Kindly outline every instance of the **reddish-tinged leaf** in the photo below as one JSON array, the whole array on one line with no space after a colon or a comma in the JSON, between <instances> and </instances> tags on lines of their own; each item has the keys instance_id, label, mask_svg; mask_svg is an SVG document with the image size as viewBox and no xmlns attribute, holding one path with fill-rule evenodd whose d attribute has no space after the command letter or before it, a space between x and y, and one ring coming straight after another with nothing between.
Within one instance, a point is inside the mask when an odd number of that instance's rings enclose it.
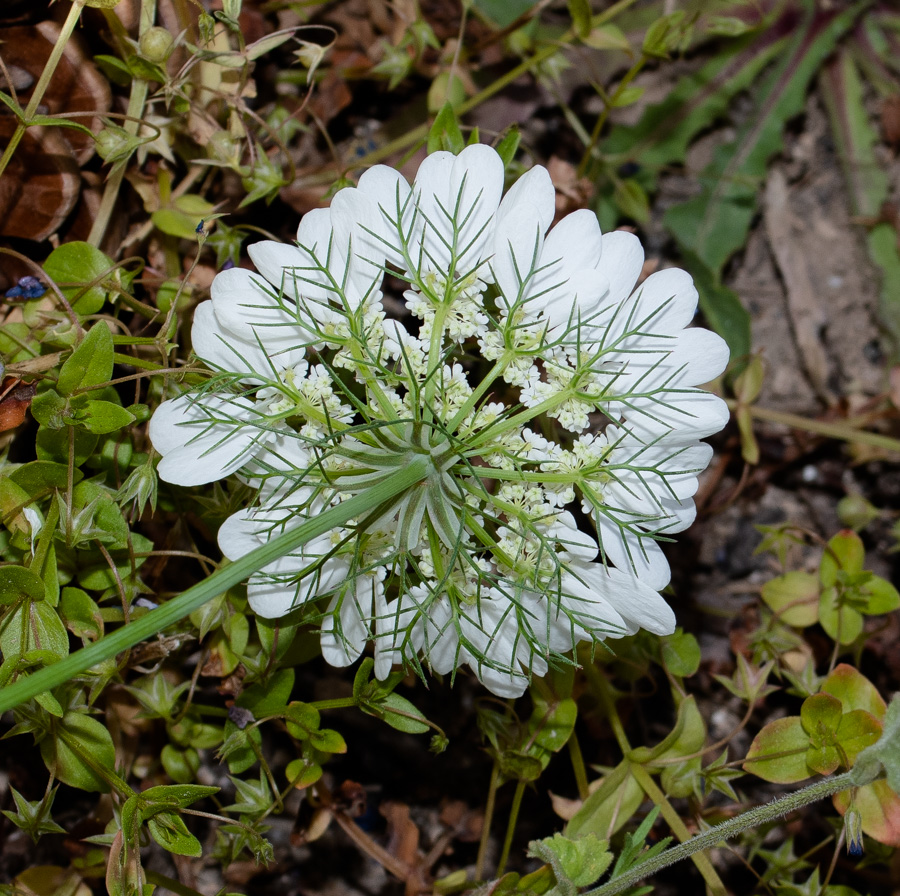
<instances>
[{"instance_id":1,"label":"reddish-tinged leaf","mask_svg":"<svg viewBox=\"0 0 900 896\"><path fill-rule=\"evenodd\" d=\"M776 720L766 725L754 739L743 765L745 770L765 780L775 783L793 783L810 777L811 773L806 760L807 751L810 745L810 738L804 730L799 715Z\"/></svg>"},{"instance_id":2,"label":"reddish-tinged leaf","mask_svg":"<svg viewBox=\"0 0 900 896\"><path fill-rule=\"evenodd\" d=\"M865 558L865 549L859 536L850 529L845 529L830 539L820 565L819 574L821 583L825 587L832 587L837 583L839 571L852 575L862 572Z\"/></svg>"},{"instance_id":3,"label":"reddish-tinged leaf","mask_svg":"<svg viewBox=\"0 0 900 896\"><path fill-rule=\"evenodd\" d=\"M886 703L869 680L853 667L847 664L839 664L823 683L821 690L836 697L841 701L844 713L859 709L870 713L879 721L883 720L886 709Z\"/></svg>"}]
</instances>

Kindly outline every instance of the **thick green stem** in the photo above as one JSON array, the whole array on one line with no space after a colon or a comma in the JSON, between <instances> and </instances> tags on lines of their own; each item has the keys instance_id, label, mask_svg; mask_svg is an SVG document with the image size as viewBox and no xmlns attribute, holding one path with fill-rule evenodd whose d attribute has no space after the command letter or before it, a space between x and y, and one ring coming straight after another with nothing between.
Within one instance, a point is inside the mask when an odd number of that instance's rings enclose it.
<instances>
[{"instance_id":1,"label":"thick green stem","mask_svg":"<svg viewBox=\"0 0 900 896\"><path fill-rule=\"evenodd\" d=\"M809 804L854 786L854 772L850 771L836 777L823 780L765 805L747 811L716 826L684 843L679 844L636 866L624 874L607 883L586 892L581 896L613 896L630 888L666 867L691 856L700 851L712 847L749 829L761 826Z\"/></svg>"},{"instance_id":2,"label":"thick green stem","mask_svg":"<svg viewBox=\"0 0 900 896\"><path fill-rule=\"evenodd\" d=\"M391 478L279 535L236 561L222 568L204 580L146 615L127 624L93 644L2 689L0 693L0 712L10 709L81 674L88 669L133 646L184 618L210 600L246 579L253 573L300 546L357 516L366 514L426 478L431 468L430 458L416 454L405 467L398 468Z\"/></svg>"}]
</instances>

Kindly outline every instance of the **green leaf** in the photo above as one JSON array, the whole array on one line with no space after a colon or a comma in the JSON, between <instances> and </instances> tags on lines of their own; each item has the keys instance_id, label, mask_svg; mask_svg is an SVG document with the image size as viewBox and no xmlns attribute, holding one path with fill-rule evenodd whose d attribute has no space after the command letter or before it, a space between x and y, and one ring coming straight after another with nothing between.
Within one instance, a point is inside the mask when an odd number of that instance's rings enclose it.
<instances>
[{"instance_id":1,"label":"green leaf","mask_svg":"<svg viewBox=\"0 0 900 896\"><path fill-rule=\"evenodd\" d=\"M203 851L200 842L188 830L182 818L176 812L161 812L147 820L147 827L150 834L157 843L168 851L174 854L192 857L200 857Z\"/></svg>"},{"instance_id":2,"label":"green leaf","mask_svg":"<svg viewBox=\"0 0 900 896\"><path fill-rule=\"evenodd\" d=\"M307 740L310 733L319 729L320 725L320 714L317 708L310 704L294 701L287 706L284 715L287 730L294 737L300 740Z\"/></svg>"},{"instance_id":3,"label":"green leaf","mask_svg":"<svg viewBox=\"0 0 900 896\"><path fill-rule=\"evenodd\" d=\"M104 627L102 617L98 606L95 601L81 589L73 587L66 587L62 589L59 606L59 612L66 627L77 637L88 640L94 641L103 634Z\"/></svg>"},{"instance_id":4,"label":"green leaf","mask_svg":"<svg viewBox=\"0 0 900 896\"><path fill-rule=\"evenodd\" d=\"M378 703L379 717L389 725L397 730L411 734L426 733L429 729L425 716L407 699L395 693L391 693Z\"/></svg>"},{"instance_id":5,"label":"green leaf","mask_svg":"<svg viewBox=\"0 0 900 896\"><path fill-rule=\"evenodd\" d=\"M310 733L309 742L316 749L324 753L339 754L346 753L347 749L346 743L340 733L332 729L319 729Z\"/></svg>"},{"instance_id":6,"label":"green leaf","mask_svg":"<svg viewBox=\"0 0 900 896\"><path fill-rule=\"evenodd\" d=\"M521 139L521 131L517 125L511 125L496 147L496 150L504 165L504 168L508 168L514 157L518 149Z\"/></svg>"},{"instance_id":7,"label":"green leaf","mask_svg":"<svg viewBox=\"0 0 900 896\"><path fill-rule=\"evenodd\" d=\"M744 770L772 783L792 783L806 779L811 774L806 761L806 754L810 744L809 736L804 730L799 716L793 716L775 720L768 724L761 730L752 743L743 765Z\"/></svg>"},{"instance_id":8,"label":"green leaf","mask_svg":"<svg viewBox=\"0 0 900 896\"><path fill-rule=\"evenodd\" d=\"M40 577L31 570L22 566L10 565L0 566L0 604L14 603L25 598L29 598L35 601L43 601L45 596L44 584Z\"/></svg>"},{"instance_id":9,"label":"green leaf","mask_svg":"<svg viewBox=\"0 0 900 896\"><path fill-rule=\"evenodd\" d=\"M257 719L284 714L294 685L295 673L294 668L285 668L277 671L266 684L256 684L242 692L235 702L237 706L250 709Z\"/></svg>"},{"instance_id":10,"label":"green leaf","mask_svg":"<svg viewBox=\"0 0 900 896\"><path fill-rule=\"evenodd\" d=\"M863 609L866 614L879 615L891 612L900 606L900 593L889 581L874 575L859 589L864 594L869 596Z\"/></svg>"},{"instance_id":11,"label":"green leaf","mask_svg":"<svg viewBox=\"0 0 900 896\"><path fill-rule=\"evenodd\" d=\"M642 49L647 56L658 58L667 58L671 52L680 48L688 34L689 25L684 11L679 10L667 15L663 16L652 23L645 36Z\"/></svg>"},{"instance_id":12,"label":"green leaf","mask_svg":"<svg viewBox=\"0 0 900 896\"><path fill-rule=\"evenodd\" d=\"M304 758L300 758L289 762L286 768L285 775L288 782L298 789L302 789L310 786L315 783L322 777L323 771L321 765L313 761Z\"/></svg>"},{"instance_id":13,"label":"green leaf","mask_svg":"<svg viewBox=\"0 0 900 896\"><path fill-rule=\"evenodd\" d=\"M620 50L632 56L633 52L628 38L619 26L612 24L606 24L594 29L582 39L587 45L595 49L606 50Z\"/></svg>"},{"instance_id":14,"label":"green leaf","mask_svg":"<svg viewBox=\"0 0 900 896\"><path fill-rule=\"evenodd\" d=\"M569 821L564 830L565 835L573 840L592 834L600 838L614 834L631 819L645 798L644 792L629 771L630 762L626 759L604 778L602 784L588 796L581 807Z\"/></svg>"},{"instance_id":15,"label":"green leaf","mask_svg":"<svg viewBox=\"0 0 900 896\"><path fill-rule=\"evenodd\" d=\"M38 499L55 490L68 488L69 471L67 465L45 461L32 461L17 468L8 475L10 479L25 490L34 499ZM77 469L72 472L74 485L83 479L83 473ZM56 395L51 389L49 394ZM64 401L57 395L60 400L65 405Z\"/></svg>"},{"instance_id":16,"label":"green leaf","mask_svg":"<svg viewBox=\"0 0 900 896\"><path fill-rule=\"evenodd\" d=\"M777 577L762 585L762 599L783 623L800 628L812 626L818 620L820 591L819 579L817 575L800 571L792 571Z\"/></svg>"},{"instance_id":17,"label":"green leaf","mask_svg":"<svg viewBox=\"0 0 900 896\"><path fill-rule=\"evenodd\" d=\"M133 422L136 418L133 414L119 405L109 401L99 400L88 400L82 409L75 416L79 423L91 432L98 434L107 434L119 430Z\"/></svg>"},{"instance_id":18,"label":"green leaf","mask_svg":"<svg viewBox=\"0 0 900 896\"><path fill-rule=\"evenodd\" d=\"M85 290L84 286L112 272L115 267L114 262L98 249L85 242L77 241L63 244L52 251L43 266L47 275L58 284L73 284L61 288L63 295L72 302L74 310L81 315L90 315L98 312L106 301L107 291L100 283Z\"/></svg>"},{"instance_id":19,"label":"green leaf","mask_svg":"<svg viewBox=\"0 0 900 896\"><path fill-rule=\"evenodd\" d=\"M675 725L666 738L654 747L641 747L633 749L629 755L631 761L643 764L649 764L695 753L704 745L706 734L706 726L697 707L695 697L691 695L683 699L678 709L678 714Z\"/></svg>"},{"instance_id":20,"label":"green leaf","mask_svg":"<svg viewBox=\"0 0 900 896\"><path fill-rule=\"evenodd\" d=\"M860 753L877 742L881 736L883 728L882 723L871 714L863 710L853 710L842 717L836 732L836 738L851 765L855 762Z\"/></svg>"},{"instance_id":21,"label":"green leaf","mask_svg":"<svg viewBox=\"0 0 900 896\"><path fill-rule=\"evenodd\" d=\"M187 784L195 778L200 768L200 757L197 751L191 747L181 750L171 744L165 744L161 750L160 757L163 767L170 778L181 784Z\"/></svg>"},{"instance_id":22,"label":"green leaf","mask_svg":"<svg viewBox=\"0 0 900 896\"><path fill-rule=\"evenodd\" d=\"M48 736L40 741L41 754L48 769L62 782L83 790L105 792L109 790L109 782L96 770L103 767L113 770L115 766L115 748L108 730L101 722L83 713L67 712L63 718L51 725Z\"/></svg>"},{"instance_id":23,"label":"green leaf","mask_svg":"<svg viewBox=\"0 0 900 896\"><path fill-rule=\"evenodd\" d=\"M572 19L574 32L580 39L584 39L590 34L592 23L592 15L590 5L588 0L567 0L567 5L569 13Z\"/></svg>"},{"instance_id":24,"label":"green leaf","mask_svg":"<svg viewBox=\"0 0 900 896\"><path fill-rule=\"evenodd\" d=\"M572 736L578 713L576 701L570 698L549 702L536 691L533 691L534 711L528 725L529 738L538 746L551 752L557 752L563 748Z\"/></svg>"},{"instance_id":25,"label":"green leaf","mask_svg":"<svg viewBox=\"0 0 900 896\"><path fill-rule=\"evenodd\" d=\"M831 638L843 645L851 644L859 637L863 628L863 616L845 601L846 591L835 587L826 587L821 592L819 604L819 620L823 628Z\"/></svg>"},{"instance_id":26,"label":"green leaf","mask_svg":"<svg viewBox=\"0 0 900 896\"><path fill-rule=\"evenodd\" d=\"M69 396L78 391L87 391L108 382L112 376L114 360L114 347L111 333L105 322L100 321L89 330L82 341L66 361L60 370L57 387L61 394Z\"/></svg>"},{"instance_id":27,"label":"green leaf","mask_svg":"<svg viewBox=\"0 0 900 896\"><path fill-rule=\"evenodd\" d=\"M187 194L177 198L171 207L159 209L151 215L152 222L162 232L175 237L195 240L197 236L197 227L199 223L213 212L214 206L202 197L192 194Z\"/></svg>"},{"instance_id":28,"label":"green leaf","mask_svg":"<svg viewBox=\"0 0 900 896\"><path fill-rule=\"evenodd\" d=\"M12 656L27 656L34 651L40 651L45 664L68 655L68 635L55 609L43 600L37 602L27 597L21 604L7 613L0 623L0 649L6 659Z\"/></svg>"},{"instance_id":29,"label":"green leaf","mask_svg":"<svg viewBox=\"0 0 900 896\"><path fill-rule=\"evenodd\" d=\"M187 784L177 784L175 785L161 785L148 788L140 793L142 813L145 818L150 817L150 810L154 810L158 807L174 808L185 808L200 800L216 793L221 789L215 786Z\"/></svg>"},{"instance_id":30,"label":"green leaf","mask_svg":"<svg viewBox=\"0 0 900 896\"><path fill-rule=\"evenodd\" d=\"M254 727L243 730L238 728L229 720L225 726L225 740L219 750L219 755L227 762L231 775L239 775L256 763L257 759L257 751L261 749L262 737L258 727Z\"/></svg>"},{"instance_id":31,"label":"green leaf","mask_svg":"<svg viewBox=\"0 0 900 896\"><path fill-rule=\"evenodd\" d=\"M465 146L465 141L460 128L457 117L452 105L448 102L444 104L436 116L428 135L427 148L429 154L439 150L447 150L458 155Z\"/></svg>"},{"instance_id":32,"label":"green leaf","mask_svg":"<svg viewBox=\"0 0 900 896\"><path fill-rule=\"evenodd\" d=\"M885 719L886 704L873 684L854 667L844 663L837 665L821 685L821 690L839 699L844 713L859 709L872 714L877 720Z\"/></svg>"},{"instance_id":33,"label":"green leaf","mask_svg":"<svg viewBox=\"0 0 900 896\"><path fill-rule=\"evenodd\" d=\"M821 740L822 736L835 733L841 721L842 713L841 702L832 695L825 693L819 693L807 698L802 705L800 718L803 727L813 742Z\"/></svg>"},{"instance_id":34,"label":"green leaf","mask_svg":"<svg viewBox=\"0 0 900 896\"><path fill-rule=\"evenodd\" d=\"M859 574L863 571L865 558L865 550L859 535L850 529L845 529L830 539L825 552L820 563L819 572L820 581L824 587L833 587L840 583L840 574L851 575Z\"/></svg>"},{"instance_id":35,"label":"green leaf","mask_svg":"<svg viewBox=\"0 0 900 896\"><path fill-rule=\"evenodd\" d=\"M592 832L579 839L570 839L562 834L558 833L550 837L529 842L528 855L543 860L552 866L557 882L560 896L575 896L578 888L588 886L600 878L612 862L613 856L609 849L609 840L601 840Z\"/></svg>"},{"instance_id":36,"label":"green leaf","mask_svg":"<svg viewBox=\"0 0 900 896\"><path fill-rule=\"evenodd\" d=\"M663 665L670 674L680 677L687 677L696 673L699 667L701 656L699 644L693 635L684 632L679 628L673 634L661 639L661 656Z\"/></svg>"}]
</instances>

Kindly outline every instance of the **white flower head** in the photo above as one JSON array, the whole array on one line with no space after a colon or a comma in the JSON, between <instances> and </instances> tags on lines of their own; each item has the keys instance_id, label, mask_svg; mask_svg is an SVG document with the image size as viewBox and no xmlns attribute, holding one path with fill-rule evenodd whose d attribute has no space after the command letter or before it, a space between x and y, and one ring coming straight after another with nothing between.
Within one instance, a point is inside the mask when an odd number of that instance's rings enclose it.
<instances>
[{"instance_id":1,"label":"white flower head","mask_svg":"<svg viewBox=\"0 0 900 896\"><path fill-rule=\"evenodd\" d=\"M693 519L697 480L712 453L699 439L720 430L728 415L723 401L698 386L720 375L728 361L724 340L709 331L689 327L698 295L684 271L663 269L638 284L644 256L637 237L624 232L602 233L592 212L578 210L554 225L554 188L544 167L534 167L503 194L503 165L495 150L481 145L429 155L411 185L394 169L378 165L300 222L295 246L263 241L249 248L258 272L231 269L215 278L211 300L198 306L192 331L194 351L215 373L201 390L163 402L149 428L163 480L196 486L234 474L258 491L253 504L229 517L218 532L223 553L233 560L391 479L413 457L428 459L422 481L270 562L248 580L249 604L259 614L275 618L295 610L320 623L323 656L334 666L350 665L372 642L378 678L400 663L446 675L465 666L498 696L516 696L557 657L582 642L617 638L644 628L660 635L674 630L674 614L659 594L670 576L658 539L685 529ZM393 294L404 314L390 317L381 301L388 288Z\"/></svg>"}]
</instances>

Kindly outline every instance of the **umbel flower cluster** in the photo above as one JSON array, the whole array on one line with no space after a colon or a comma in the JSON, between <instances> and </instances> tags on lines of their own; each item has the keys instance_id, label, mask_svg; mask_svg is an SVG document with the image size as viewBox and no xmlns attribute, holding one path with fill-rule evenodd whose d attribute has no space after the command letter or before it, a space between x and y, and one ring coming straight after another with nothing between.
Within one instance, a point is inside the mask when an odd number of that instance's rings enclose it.
<instances>
[{"instance_id":1,"label":"umbel flower cluster","mask_svg":"<svg viewBox=\"0 0 900 896\"><path fill-rule=\"evenodd\" d=\"M635 632L672 633L675 616L659 594L671 575L658 542L692 523L698 474L711 460L710 446L698 441L723 427L728 413L721 399L696 387L724 371L728 354L724 340L707 330L688 327L698 298L688 274L674 268L653 273L636 289L644 257L638 238L624 231L602 234L592 211L575 211L554 226L555 190L544 167L528 170L503 196L504 166L494 149L474 144L457 155L436 151L423 162L412 186L395 170L378 165L335 195L330 208L310 211L300 222L295 246L265 240L248 248L258 273L236 268L219 273L193 320L193 351L216 373L202 389L162 403L149 426L164 481L195 486L235 474L255 490L255 501L226 520L218 534L220 549L232 560L392 476L415 455L429 457L429 476L392 499L286 554L249 578L250 607L267 618L302 608L321 623L321 652L333 666L349 665L374 641L375 673L384 678L396 663L447 675L466 664L495 695L516 696L580 641L597 642Z\"/></svg>"}]
</instances>

